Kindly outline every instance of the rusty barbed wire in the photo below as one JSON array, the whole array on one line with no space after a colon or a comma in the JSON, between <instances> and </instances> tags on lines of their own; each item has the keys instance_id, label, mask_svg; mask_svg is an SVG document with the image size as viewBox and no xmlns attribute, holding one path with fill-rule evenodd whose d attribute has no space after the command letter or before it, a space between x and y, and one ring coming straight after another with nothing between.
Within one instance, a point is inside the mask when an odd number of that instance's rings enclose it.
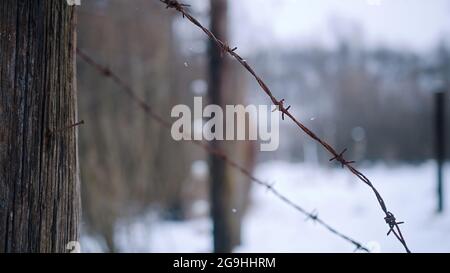
<instances>
[{"instance_id":1,"label":"rusty barbed wire","mask_svg":"<svg viewBox=\"0 0 450 273\"><path fill-rule=\"evenodd\" d=\"M411 252L408 247L403 235L398 225L405 223L403 222L397 222L393 213L388 210L384 201L379 192L368 178L354 167L350 164L356 163L353 161L347 161L344 157L345 149L343 152L339 153L330 145L319 137L312 131L303 124L294 116L289 111L290 107L284 107L285 99L280 100L275 97L270 89L249 64L237 52L236 54L237 47L231 48L227 42L222 41L212 33L209 29L205 27L185 9L189 5L180 3L176 0L160 0L160 2L164 3L167 9L174 9L182 14L183 18L187 18L192 23L199 28L219 47L223 54L227 53L234 58L253 76L260 86L262 90L270 99L277 108L276 109L282 113L282 119L284 120L287 115L301 130L318 143L333 156L330 160L331 161L335 160L345 167L360 180L369 186L375 195L380 206L385 216L384 220L389 227L388 235L392 233L403 246L407 253Z\"/></svg>"},{"instance_id":2,"label":"rusty barbed wire","mask_svg":"<svg viewBox=\"0 0 450 273\"><path fill-rule=\"evenodd\" d=\"M305 209L282 194L274 188L273 184L270 184L254 176L252 172L243 167L228 157L224 152L217 148L214 148L206 143L197 140L191 139L190 142L204 149L208 153L216 156L257 184L265 188L280 200L304 215L310 220L320 225L332 233L350 243L355 247L355 251L360 250L366 252L370 252L370 250L361 243L342 233L330 225L319 217L316 211L309 212ZM77 48L76 53L82 60L95 69L102 75L113 80L140 108L154 120L166 129L170 130L172 126L170 122L165 121L160 115L153 111L150 105L140 98L130 85L129 85L116 74L113 71L97 62L91 57L81 50L82 49Z\"/></svg>"},{"instance_id":3,"label":"rusty barbed wire","mask_svg":"<svg viewBox=\"0 0 450 273\"><path fill-rule=\"evenodd\" d=\"M49 137L63 132L79 126L82 125L84 125L84 120L82 120L80 121L65 127L61 128L58 129L54 131L50 130L46 133L47 137Z\"/></svg>"}]
</instances>

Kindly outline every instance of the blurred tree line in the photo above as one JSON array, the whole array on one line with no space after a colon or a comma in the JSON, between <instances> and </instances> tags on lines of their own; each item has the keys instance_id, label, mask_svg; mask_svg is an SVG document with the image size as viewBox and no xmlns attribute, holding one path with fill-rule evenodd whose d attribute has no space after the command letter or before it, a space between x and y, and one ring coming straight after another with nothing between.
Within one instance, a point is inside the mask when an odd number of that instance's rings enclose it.
<instances>
[{"instance_id":1,"label":"blurred tree line","mask_svg":"<svg viewBox=\"0 0 450 273\"><path fill-rule=\"evenodd\" d=\"M182 220L207 214L209 209L198 209L198 201L208 204L209 188L208 156L199 148L187 142L176 142L172 138L169 131L153 121L110 80L102 76L82 62L78 62L79 106L80 117L87 122L80 132L80 157L82 185L84 232L99 237L105 244L105 251L120 251L114 240L117 220L129 219L146 213L150 210L158 212L159 216L171 220ZM187 44L191 38L179 24L181 19L173 12L167 12L159 1L136 0L132 2L116 0L84 2L79 11L78 45L101 63L109 67L136 90L139 96L151 105L156 112L170 121L170 113L174 105L183 104L193 107L193 96L203 96L204 105L208 104L208 59L205 39L200 39L200 43ZM225 174L230 203L228 215L233 217L231 224L233 245L239 244L240 222L248 202L249 180L237 171L225 166ZM223 96L226 104L245 104L246 79L236 68L237 64L230 64L231 69L227 69L225 84L227 90L234 90ZM251 142L225 142L223 148L229 157L248 169L252 169L255 156ZM196 12L196 16L204 17L206 14Z\"/></svg>"},{"instance_id":2,"label":"blurred tree line","mask_svg":"<svg viewBox=\"0 0 450 273\"><path fill-rule=\"evenodd\" d=\"M251 59L262 73L263 77L274 90L292 104L297 116L326 139L334 146L340 149L348 148L350 152L347 157L357 160L419 163L434 157L434 109L433 96L435 91L429 78L429 71L434 71L445 83L445 89L449 87L450 48L444 42L431 52L421 54L389 48L379 48L371 49L354 46L351 41L343 41L337 49L325 49L318 47L310 47L292 51L281 51L261 52ZM290 124L282 123L280 147L278 154L264 156L264 158L281 158L293 160L318 161L328 161L328 155L320 150L307 139L303 141L294 135L297 129ZM447 144L446 153L448 158L450 148ZM265 101L264 95L258 101ZM450 129L448 125L446 131L448 135ZM258 87L253 83L252 90ZM445 115L449 118L448 110Z\"/></svg>"},{"instance_id":3,"label":"blurred tree line","mask_svg":"<svg viewBox=\"0 0 450 273\"><path fill-rule=\"evenodd\" d=\"M349 148L348 158L354 160L419 162L431 158L433 150L433 97L421 80L426 71L437 66L449 77L450 53L448 46L443 45L433 53L423 54L385 48L369 49L354 45L351 41L343 40L337 49L325 49L321 47L305 47L295 50L255 51L247 57L278 97L286 99L297 117L339 149ZM87 122L80 130L80 159L82 187L84 232L101 237L107 251L118 251L114 238L116 222L154 210L165 219L179 220L206 215L208 211L195 209L199 200L208 201L208 156L200 149L187 143L173 141L170 132L155 123L109 80L104 78L82 62L78 62L79 116ZM193 105L193 96L203 96L204 104L208 104L208 47L204 35L173 12L167 12L159 1L132 0L85 1L79 10L78 27L78 46L124 78L161 116L169 120L172 107L177 104ZM288 122L282 122L280 148L277 152L259 154L259 160L277 159L312 162L327 161L329 156ZM253 80L234 62L230 62L226 75L223 104L270 103ZM233 225L234 232L233 245L239 244L240 223L248 204L249 180L228 167L225 172L232 196L230 208L235 212L237 221ZM222 147L232 159L251 170L256 158L254 143L242 142L225 142ZM207 11L193 9L194 15L206 23L209 18Z\"/></svg>"}]
</instances>

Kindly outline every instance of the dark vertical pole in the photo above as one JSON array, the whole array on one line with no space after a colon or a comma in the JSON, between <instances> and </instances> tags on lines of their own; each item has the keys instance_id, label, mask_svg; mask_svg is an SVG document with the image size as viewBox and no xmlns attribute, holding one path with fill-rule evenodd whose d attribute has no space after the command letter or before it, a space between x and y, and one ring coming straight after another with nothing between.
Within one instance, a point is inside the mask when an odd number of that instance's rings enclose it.
<instances>
[{"instance_id":1,"label":"dark vertical pole","mask_svg":"<svg viewBox=\"0 0 450 273\"><path fill-rule=\"evenodd\" d=\"M445 158L445 103L445 92L442 91L435 93L435 153L437 164L437 176L438 182L437 186L438 204L437 208L438 214L442 212L444 208L443 179L443 166Z\"/></svg>"},{"instance_id":2,"label":"dark vertical pole","mask_svg":"<svg viewBox=\"0 0 450 273\"><path fill-rule=\"evenodd\" d=\"M219 157L212 155L210 159L210 177L211 181L210 185L211 215L213 222L214 253L227 253L232 251L232 237L231 186L228 181L225 163ZM227 62L221 51L213 41L209 42L209 92L210 102L223 107L224 101L224 87L227 68ZM227 0L210 0L211 12L210 16L211 24L211 30L220 40L227 41ZM214 140L211 145L215 148L223 149L223 145L220 141Z\"/></svg>"},{"instance_id":3,"label":"dark vertical pole","mask_svg":"<svg viewBox=\"0 0 450 273\"><path fill-rule=\"evenodd\" d=\"M80 190L79 186L76 127L67 128L77 122L75 54L76 40L76 9L61 0L1 0L0 5L0 252L67 252L75 247L79 236L80 210Z\"/></svg>"}]
</instances>

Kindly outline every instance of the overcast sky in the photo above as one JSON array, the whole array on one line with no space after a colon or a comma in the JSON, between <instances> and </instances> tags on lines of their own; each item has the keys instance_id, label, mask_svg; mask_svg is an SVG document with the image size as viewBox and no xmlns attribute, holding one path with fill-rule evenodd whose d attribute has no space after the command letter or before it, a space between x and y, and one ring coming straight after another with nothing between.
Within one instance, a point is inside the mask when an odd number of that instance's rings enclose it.
<instances>
[{"instance_id":1,"label":"overcast sky","mask_svg":"<svg viewBox=\"0 0 450 273\"><path fill-rule=\"evenodd\" d=\"M231 10L233 41L245 50L256 45L263 47L277 46L296 47L303 45L318 44L325 46L333 46L336 39L336 33L348 36L350 32L352 38L368 46L385 45L407 48L413 50L427 50L445 37L449 42L450 32L450 0L229 0L231 4Z\"/></svg>"}]
</instances>

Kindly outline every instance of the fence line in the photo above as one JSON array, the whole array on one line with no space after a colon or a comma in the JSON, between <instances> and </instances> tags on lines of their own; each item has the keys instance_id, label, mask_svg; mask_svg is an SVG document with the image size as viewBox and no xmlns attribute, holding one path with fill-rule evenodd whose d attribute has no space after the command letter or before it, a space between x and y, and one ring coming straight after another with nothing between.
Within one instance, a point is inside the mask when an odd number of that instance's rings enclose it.
<instances>
[{"instance_id":1,"label":"fence line","mask_svg":"<svg viewBox=\"0 0 450 273\"><path fill-rule=\"evenodd\" d=\"M227 42L221 40L212 33L209 29L205 27L185 9L189 5L180 3L176 0L160 0L160 2L164 3L167 9L172 8L182 14L183 18L187 18L192 23L203 31L221 50L224 55L228 54L235 59L253 76L260 86L263 92L269 97L272 102L282 114L282 118L284 121L286 115L292 121L305 133L311 138L317 142L327 151L333 156L330 160L339 162L343 168L345 167L372 190L382 210L385 215L384 219L389 228L387 235L394 234L395 236L402 245L407 253L411 252L408 247L403 235L400 229L399 225L405 222L397 222L397 221L393 213L388 210L384 200L379 192L368 178L362 173L350 164L356 163L353 161L347 161L344 157L344 153L348 150L346 149L339 153L329 144L318 136L303 124L294 116L289 111L291 106L285 107L285 99L277 99L267 85L258 75L252 67L240 55L236 53L237 47L231 48Z\"/></svg>"},{"instance_id":2,"label":"fence line","mask_svg":"<svg viewBox=\"0 0 450 273\"><path fill-rule=\"evenodd\" d=\"M204 142L191 139L190 142L202 148L208 153L216 156L257 184L265 188L280 200L304 215L309 219L325 228L330 232L350 243L355 247L355 251L361 250L366 252L370 252L369 249L359 242L344 234L339 231L320 218L315 211L309 212L305 209L287 197L282 194L270 184L254 176L252 172L243 167L231 159L221 150L213 147ZM82 50L77 47L77 55L84 61L99 72L103 76L110 79L121 88L120 90L124 92L151 118L163 127L170 130L172 125L153 110L151 106L138 96L131 86L124 81L115 73L107 67L100 64Z\"/></svg>"}]
</instances>

